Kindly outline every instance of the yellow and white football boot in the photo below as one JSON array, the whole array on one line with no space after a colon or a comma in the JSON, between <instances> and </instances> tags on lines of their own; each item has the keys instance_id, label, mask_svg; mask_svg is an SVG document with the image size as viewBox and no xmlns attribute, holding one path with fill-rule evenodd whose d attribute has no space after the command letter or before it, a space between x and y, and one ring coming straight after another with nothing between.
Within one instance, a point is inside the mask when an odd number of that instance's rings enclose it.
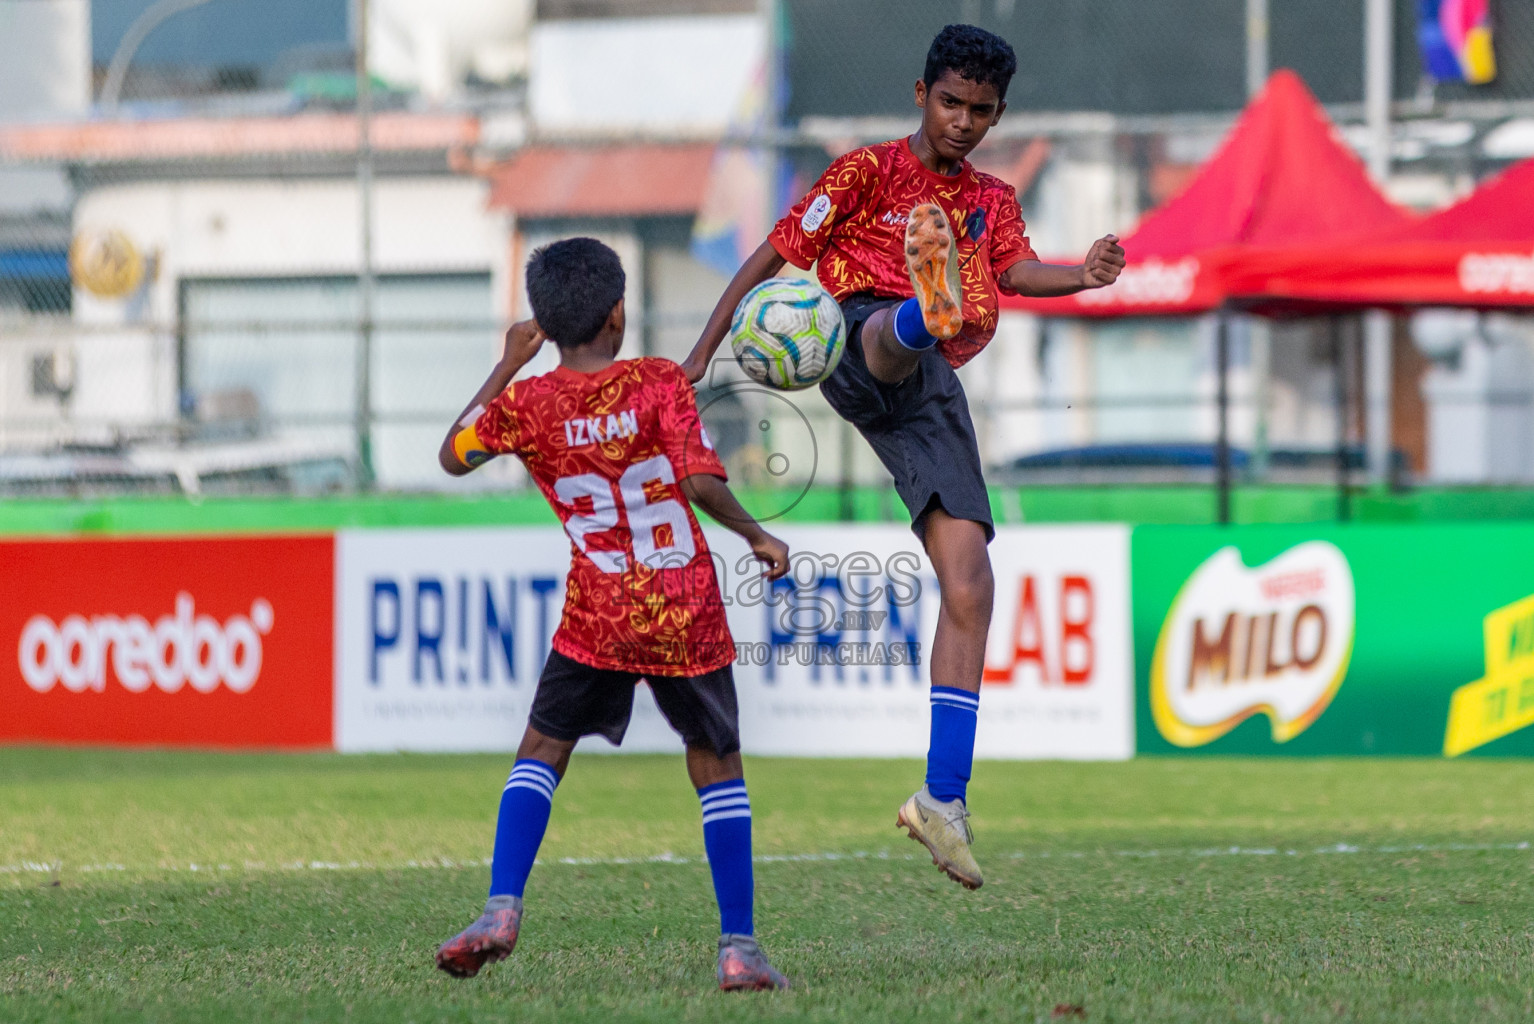
<instances>
[{"instance_id":1,"label":"yellow and white football boot","mask_svg":"<svg viewBox=\"0 0 1534 1024\"><path fill-rule=\"evenodd\" d=\"M911 838L921 842L932 855L934 864L956 882L971 890L979 889L983 883L982 873L969 848L975 839L967 821L969 814L963 800L957 799L947 802L936 801L925 786L904 803L897 815L897 826L905 828Z\"/></svg>"}]
</instances>

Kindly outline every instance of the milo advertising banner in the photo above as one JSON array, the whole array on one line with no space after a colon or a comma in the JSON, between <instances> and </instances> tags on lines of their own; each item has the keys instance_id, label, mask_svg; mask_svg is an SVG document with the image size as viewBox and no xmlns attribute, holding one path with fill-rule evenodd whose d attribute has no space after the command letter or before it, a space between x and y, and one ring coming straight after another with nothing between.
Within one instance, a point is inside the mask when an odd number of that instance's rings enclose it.
<instances>
[{"instance_id":1,"label":"milo advertising banner","mask_svg":"<svg viewBox=\"0 0 1534 1024\"><path fill-rule=\"evenodd\" d=\"M1137 750L1142 753L1283 754L1534 755L1534 525L1404 525L1143 527L1133 533L1132 571Z\"/></svg>"}]
</instances>

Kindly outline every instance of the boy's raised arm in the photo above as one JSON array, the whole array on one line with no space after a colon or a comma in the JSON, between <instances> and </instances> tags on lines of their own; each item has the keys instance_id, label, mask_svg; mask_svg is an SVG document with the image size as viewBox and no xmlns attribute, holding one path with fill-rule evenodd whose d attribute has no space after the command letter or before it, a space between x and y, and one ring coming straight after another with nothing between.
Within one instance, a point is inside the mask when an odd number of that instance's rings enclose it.
<instances>
[{"instance_id":1,"label":"boy's raised arm","mask_svg":"<svg viewBox=\"0 0 1534 1024\"><path fill-rule=\"evenodd\" d=\"M455 449L455 440L465 429L473 429L475 422L489 404L509 386L515 376L536 354L546 338L536 321L530 319L513 324L506 332L502 356L478 391L449 430L439 451L439 463L446 472L455 476L467 475L475 466L464 463Z\"/></svg>"},{"instance_id":2,"label":"boy's raised arm","mask_svg":"<svg viewBox=\"0 0 1534 1024\"><path fill-rule=\"evenodd\" d=\"M768 566L764 574L770 580L781 578L788 570L788 547L784 542L765 531L739 503L722 478L706 473L695 473L682 479L680 486L690 502L708 513L711 518L747 540L754 555Z\"/></svg>"},{"instance_id":3,"label":"boy's raised arm","mask_svg":"<svg viewBox=\"0 0 1534 1024\"><path fill-rule=\"evenodd\" d=\"M1113 284L1126 265L1125 252L1116 235L1110 234L1094 243L1083 264L1070 266L1045 264L1035 260L1025 260L1011 266L1003 276L1003 282L1011 291L1022 296L1036 298L1064 296Z\"/></svg>"},{"instance_id":4,"label":"boy's raised arm","mask_svg":"<svg viewBox=\"0 0 1534 1024\"><path fill-rule=\"evenodd\" d=\"M751 288L780 273L787 262L769 241L764 241L739 269L726 288L692 351L681 365L689 381L696 384L705 376L710 361L728 331L735 309Z\"/></svg>"}]
</instances>

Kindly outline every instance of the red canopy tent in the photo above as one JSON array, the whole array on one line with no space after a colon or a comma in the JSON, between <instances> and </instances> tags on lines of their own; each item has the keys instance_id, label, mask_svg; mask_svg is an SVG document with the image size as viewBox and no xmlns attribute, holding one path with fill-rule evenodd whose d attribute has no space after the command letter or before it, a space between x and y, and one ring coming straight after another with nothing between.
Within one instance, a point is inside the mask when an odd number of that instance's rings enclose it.
<instances>
[{"instance_id":1,"label":"red canopy tent","mask_svg":"<svg viewBox=\"0 0 1534 1024\"><path fill-rule=\"evenodd\" d=\"M1057 299L1004 298L1007 307L1046 316L1103 317L1193 315L1231 308L1233 280L1252 251L1275 252L1333 246L1340 240L1401 230L1412 224L1410 216L1385 198L1300 77L1292 71L1280 70L1250 104L1216 153L1179 196L1146 215L1123 242L1130 262L1115 286ZM1231 483L1229 431L1229 317L1221 315L1216 337L1217 393L1216 485L1218 522L1229 522ZM1343 419L1339 412L1339 511L1346 515L1348 476Z\"/></svg>"},{"instance_id":2,"label":"red canopy tent","mask_svg":"<svg viewBox=\"0 0 1534 1024\"><path fill-rule=\"evenodd\" d=\"M1243 304L1265 311L1383 307L1457 306L1486 309L1534 307L1534 160L1524 161L1493 179L1461 202L1423 219L1328 246L1304 245L1249 252L1223 276L1231 293L1243 297Z\"/></svg>"},{"instance_id":3,"label":"red canopy tent","mask_svg":"<svg viewBox=\"0 0 1534 1024\"><path fill-rule=\"evenodd\" d=\"M1219 308L1231 294L1225 283L1226 271L1249 246L1275 247L1328 242L1338 238L1398 228L1409 222L1408 214L1391 204L1375 186L1361 162L1339 135L1321 106L1297 74L1281 69L1248 106L1220 148L1179 196L1146 215L1124 242L1130 263L1115 286L1057 299L1005 298L1004 306L1042 315L1088 317L1198 314Z\"/></svg>"}]
</instances>

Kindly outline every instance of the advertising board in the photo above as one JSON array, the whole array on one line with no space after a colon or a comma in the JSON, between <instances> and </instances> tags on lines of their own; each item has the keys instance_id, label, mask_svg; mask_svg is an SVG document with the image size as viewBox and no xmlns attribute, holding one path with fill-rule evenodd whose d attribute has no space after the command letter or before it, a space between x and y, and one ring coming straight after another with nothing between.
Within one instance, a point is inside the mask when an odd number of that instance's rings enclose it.
<instances>
[{"instance_id":1,"label":"advertising board","mask_svg":"<svg viewBox=\"0 0 1534 1024\"><path fill-rule=\"evenodd\" d=\"M329 536L178 540L145 539L0 542L0 570L6 585L0 608L0 710L0 740L249 747L324 747L332 743L333 543Z\"/></svg>"},{"instance_id":2,"label":"advertising board","mask_svg":"<svg viewBox=\"0 0 1534 1024\"><path fill-rule=\"evenodd\" d=\"M1519 524L1141 527L1134 531L1132 561L1138 752L1210 753L1453 755L1469 752L1527 755L1534 749L1534 681L1534 577L1534 527Z\"/></svg>"},{"instance_id":3,"label":"advertising board","mask_svg":"<svg viewBox=\"0 0 1534 1024\"><path fill-rule=\"evenodd\" d=\"M560 610L571 545L557 528L483 530L387 530L343 532L337 540L336 746L342 750L509 750L516 746ZM749 753L821 756L922 756L927 746L928 669L939 605L935 577L911 531L895 526L781 527L793 554L791 576L765 587L744 544L726 531L708 531L736 649L743 745ZM991 547L996 573L996 608L988 648L977 748L980 757L1125 758L1133 754L1127 527L1003 528ZM680 745L642 692L624 750L673 750Z\"/></svg>"},{"instance_id":4,"label":"advertising board","mask_svg":"<svg viewBox=\"0 0 1534 1024\"><path fill-rule=\"evenodd\" d=\"M335 744L338 750L511 750L520 738L552 634L559 625L570 542L559 529L535 528L446 529L344 531L337 535L336 579ZM634 735L636 749L645 745L643 735Z\"/></svg>"},{"instance_id":5,"label":"advertising board","mask_svg":"<svg viewBox=\"0 0 1534 1024\"><path fill-rule=\"evenodd\" d=\"M1534 526L1520 524L1136 528L1091 526L1001 528L992 545L996 603L985 655L977 756L1117 759L1140 753L1529 755L1534 747ZM32 540L1 542L0 741L338 748L344 750L511 750L518 740L561 608L570 547L565 533L551 528L352 530L339 535L196 539ZM717 529L709 534L735 643L744 745L750 753L815 756L921 756L927 744L927 690L940 600L923 549L903 526L783 526L794 556L791 577L766 587L741 541ZM625 750L676 750L677 742L642 687Z\"/></svg>"}]
</instances>

